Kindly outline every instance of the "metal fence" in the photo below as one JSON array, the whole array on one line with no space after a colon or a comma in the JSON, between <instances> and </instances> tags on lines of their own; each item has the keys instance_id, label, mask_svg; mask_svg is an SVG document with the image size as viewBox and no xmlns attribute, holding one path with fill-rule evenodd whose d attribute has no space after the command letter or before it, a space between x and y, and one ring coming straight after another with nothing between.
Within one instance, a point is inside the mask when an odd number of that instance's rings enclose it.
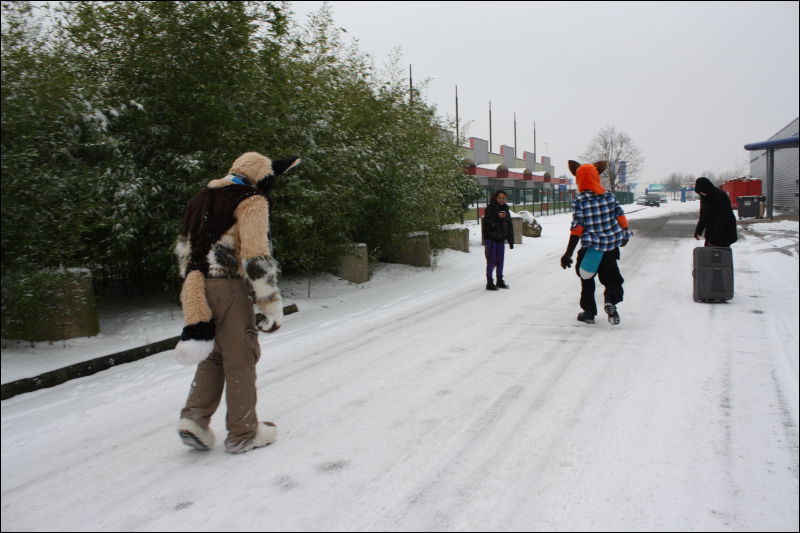
<instances>
[{"instance_id":1,"label":"metal fence","mask_svg":"<svg viewBox=\"0 0 800 533\"><path fill-rule=\"evenodd\" d=\"M503 190L508 193L508 204L514 206L516 210L525 210L540 216L568 212L572 211L572 203L576 194L576 190L502 187L486 186L483 206L488 204L491 197L497 190ZM630 192L622 192L618 191L613 193L620 204L631 204L634 200L634 194Z\"/></svg>"}]
</instances>

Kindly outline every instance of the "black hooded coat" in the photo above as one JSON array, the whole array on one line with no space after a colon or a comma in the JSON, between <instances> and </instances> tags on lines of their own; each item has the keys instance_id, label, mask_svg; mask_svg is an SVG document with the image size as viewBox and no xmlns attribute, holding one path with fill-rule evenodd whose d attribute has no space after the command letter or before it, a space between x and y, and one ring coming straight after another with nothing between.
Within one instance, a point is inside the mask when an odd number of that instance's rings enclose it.
<instances>
[{"instance_id":1,"label":"black hooded coat","mask_svg":"<svg viewBox=\"0 0 800 533\"><path fill-rule=\"evenodd\" d=\"M505 204L501 205L495 202L491 202L487 208L486 207L482 230L484 239L500 242L507 241L513 249L514 243L513 223L511 219L510 208ZM505 217L500 219L499 212L505 211Z\"/></svg>"},{"instance_id":2,"label":"black hooded coat","mask_svg":"<svg viewBox=\"0 0 800 533\"><path fill-rule=\"evenodd\" d=\"M695 190L698 194L702 192L707 194L705 196L701 195L700 217L695 232L695 236L701 236L705 232L706 245L711 246L728 247L738 240L736 225L736 220L729 197L725 192L713 185L711 181L704 177L696 179Z\"/></svg>"}]
</instances>

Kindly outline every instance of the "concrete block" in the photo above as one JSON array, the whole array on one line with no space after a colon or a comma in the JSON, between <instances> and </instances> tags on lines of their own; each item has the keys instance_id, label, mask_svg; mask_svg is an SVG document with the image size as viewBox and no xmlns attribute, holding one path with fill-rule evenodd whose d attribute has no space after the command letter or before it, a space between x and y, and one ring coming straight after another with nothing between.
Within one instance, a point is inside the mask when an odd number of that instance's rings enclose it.
<instances>
[{"instance_id":1,"label":"concrete block","mask_svg":"<svg viewBox=\"0 0 800 533\"><path fill-rule=\"evenodd\" d=\"M362 243L356 243L343 255L339 259L336 271L336 275L353 283L363 283L369 280L369 265L368 248L366 244Z\"/></svg>"},{"instance_id":2,"label":"concrete block","mask_svg":"<svg viewBox=\"0 0 800 533\"><path fill-rule=\"evenodd\" d=\"M446 243L445 247L451 249L469 253L469 230L467 227L459 226L453 226L451 227L446 227L442 228L445 233Z\"/></svg>"},{"instance_id":3,"label":"concrete block","mask_svg":"<svg viewBox=\"0 0 800 533\"><path fill-rule=\"evenodd\" d=\"M89 269L81 268L70 268L50 271L43 271L34 276L30 289L30 298L20 298L19 303L10 316L3 319L3 334L5 338L31 341L35 342L63 340L78 337L96 336L99 332L99 323L92 283L92 276Z\"/></svg>"},{"instance_id":4,"label":"concrete block","mask_svg":"<svg viewBox=\"0 0 800 533\"><path fill-rule=\"evenodd\" d=\"M514 245L522 244L523 228L523 218L516 216L512 216L511 222L512 221L514 236Z\"/></svg>"},{"instance_id":5,"label":"concrete block","mask_svg":"<svg viewBox=\"0 0 800 533\"><path fill-rule=\"evenodd\" d=\"M393 263L406 264L414 266L427 267L431 266L430 247L430 239L427 232L418 232L407 235L396 254L391 254L389 262Z\"/></svg>"}]
</instances>

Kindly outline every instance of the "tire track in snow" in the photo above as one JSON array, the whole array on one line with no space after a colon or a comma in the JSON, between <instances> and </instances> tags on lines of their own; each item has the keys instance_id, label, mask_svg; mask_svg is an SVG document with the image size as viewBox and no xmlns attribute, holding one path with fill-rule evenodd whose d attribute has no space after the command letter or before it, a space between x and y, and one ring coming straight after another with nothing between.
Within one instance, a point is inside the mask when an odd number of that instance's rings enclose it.
<instances>
[{"instance_id":1,"label":"tire track in snow","mask_svg":"<svg viewBox=\"0 0 800 533\"><path fill-rule=\"evenodd\" d=\"M499 417L506 416L506 412L519 396L524 385L531 386L530 373L546 373L546 375L558 374L558 370L548 370L551 363L556 360L554 354L561 351L563 347L559 344L551 346L549 351L528 362L528 373L519 379L515 384L504 387L504 392L495 397L494 401L483 411L480 418L471 422L468 429L464 430L460 433L468 436L464 439L453 439L461 448L460 456L447 455L446 459L438 458L439 462L444 462L444 471L448 470L448 465L452 465L453 461L464 462L463 456L469 448L480 447L480 441L486 438L503 442L506 440L488 436L492 425L497 423ZM419 505L430 491L434 491L435 484L430 484L428 489L423 488L403 498ZM526 306L515 316L510 317L512 324L530 312ZM521 339L510 337L497 351L502 353L505 347L513 343L519 343ZM370 483L375 483L389 473L385 471L376 478L371 478ZM369 528L374 526L368 517L364 517L364 527ZM481 368L492 361L492 357L485 357L481 363ZM571 358L566 358L561 364L560 369L571 363ZM401 516L405 514L405 507L399 503L401 511L395 511ZM434 475L434 479L440 479L447 474L440 472ZM532 271L528 275L535 280L536 272ZM402 460L413 454L412 450L404 455ZM385 513L393 513L387 509L380 513L381 517ZM395 468L396 463L390 466L389 471ZM380 523L385 523L385 519L381 519ZM530 388L538 390L538 386Z\"/></svg>"},{"instance_id":2,"label":"tire track in snow","mask_svg":"<svg viewBox=\"0 0 800 533\"><path fill-rule=\"evenodd\" d=\"M632 321L623 312L623 321L619 329L600 330L589 343L589 351L596 350L595 358L604 358L589 380L586 388L576 388L571 422L560 427L560 431L553 433L544 447L545 451L540 461L528 468L533 472L528 483L518 481L516 485L521 488L508 513L512 517L538 515L538 520L535 525L519 520L511 522L513 529L539 529L563 528L575 514L575 508L583 504L572 496L576 488L582 486L588 469L594 463L585 459L587 455L602 461L603 444L615 440L610 433L615 430L609 421L629 398L630 382L641 369L639 360L632 361L623 357L611 357L600 347L611 346L620 351L635 350L635 340L621 341L618 337ZM653 239L636 239L636 246L630 245L622 250L621 270L629 287L633 285L635 291L639 283L641 269L648 269L653 256L648 252L653 246ZM564 460L564 450L574 443L579 443L577 453L585 460L579 461L576 469L569 456ZM551 478L544 494L540 480L549 474ZM553 473L552 464L565 464L564 470ZM563 479L558 479L558 473L563 473ZM571 527L591 527L584 524ZM658 315L658 309L653 309L653 314ZM508 528L508 523L499 527Z\"/></svg>"},{"instance_id":3,"label":"tire track in snow","mask_svg":"<svg viewBox=\"0 0 800 533\"><path fill-rule=\"evenodd\" d=\"M450 453L445 463L433 472L426 475L426 480L419 487L414 489L404 497L405 503L384 518L391 523L401 526L407 517L415 517L421 513L423 517L430 516L430 511L418 507L426 505L434 507L435 521L424 524L425 530L438 531L450 525L451 517L436 508L436 502L431 500L431 494L446 492L454 477L458 480L458 473L468 464L470 470L485 470L487 466L497 462L497 451L487 456L481 446L488 446L493 442L503 448L507 440L496 436L492 432L501 420L529 387L534 375L541 370L538 364L531 364L525 372L512 384L507 387L470 425L463 433L462 442L454 452ZM537 387L530 409L525 411L522 416L517 416L516 426L529 416L530 411L541 408L546 402L550 391L559 384L562 378L570 367L576 363L573 357L564 357L548 375L543 386ZM556 343L551 346L544 355L551 357L560 352L564 344ZM474 491L479 487L466 488L462 486L460 490L462 494Z\"/></svg>"}]
</instances>

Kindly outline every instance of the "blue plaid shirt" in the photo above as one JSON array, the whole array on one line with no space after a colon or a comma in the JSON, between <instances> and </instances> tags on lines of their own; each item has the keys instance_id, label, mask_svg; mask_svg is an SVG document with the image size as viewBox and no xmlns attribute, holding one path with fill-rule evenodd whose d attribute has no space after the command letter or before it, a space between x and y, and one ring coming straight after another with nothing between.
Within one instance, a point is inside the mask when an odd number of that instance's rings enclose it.
<instances>
[{"instance_id":1,"label":"blue plaid shirt","mask_svg":"<svg viewBox=\"0 0 800 533\"><path fill-rule=\"evenodd\" d=\"M590 191L584 191L577 195L573 203L573 220L571 226L572 231L578 226L584 228L581 237L581 246L586 247L592 247L599 251L609 251L619 247L624 239L629 238L629 232L621 227L616 218L625 214L613 194L607 192L602 195L597 195Z\"/></svg>"}]
</instances>

